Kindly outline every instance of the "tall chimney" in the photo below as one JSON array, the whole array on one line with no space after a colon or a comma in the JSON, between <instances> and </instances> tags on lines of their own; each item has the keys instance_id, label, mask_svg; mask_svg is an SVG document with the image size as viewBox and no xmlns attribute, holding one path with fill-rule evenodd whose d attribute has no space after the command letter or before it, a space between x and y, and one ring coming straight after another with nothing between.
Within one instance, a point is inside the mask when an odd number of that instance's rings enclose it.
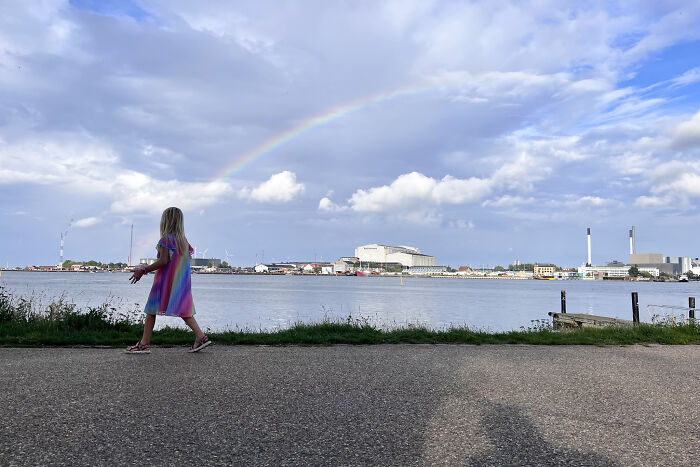
<instances>
[{"instance_id":1,"label":"tall chimney","mask_svg":"<svg viewBox=\"0 0 700 467\"><path fill-rule=\"evenodd\" d=\"M587 265L590 266L592 265L591 252L591 235L590 228L587 228L587 232L588 252L588 258Z\"/></svg>"},{"instance_id":2,"label":"tall chimney","mask_svg":"<svg viewBox=\"0 0 700 467\"><path fill-rule=\"evenodd\" d=\"M631 231L632 250L632 254L635 254L636 252L636 235L635 228L633 225Z\"/></svg>"},{"instance_id":3,"label":"tall chimney","mask_svg":"<svg viewBox=\"0 0 700 467\"><path fill-rule=\"evenodd\" d=\"M634 253L634 245L633 230L629 230L629 251L630 255L633 255Z\"/></svg>"}]
</instances>

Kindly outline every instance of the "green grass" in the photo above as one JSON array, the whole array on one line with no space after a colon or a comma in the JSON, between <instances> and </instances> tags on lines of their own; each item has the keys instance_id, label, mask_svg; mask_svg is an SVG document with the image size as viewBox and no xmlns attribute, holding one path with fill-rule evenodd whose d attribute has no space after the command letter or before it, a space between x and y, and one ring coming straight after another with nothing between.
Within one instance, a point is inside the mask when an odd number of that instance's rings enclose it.
<instances>
[{"instance_id":1,"label":"green grass","mask_svg":"<svg viewBox=\"0 0 700 467\"><path fill-rule=\"evenodd\" d=\"M496 333L469 329L465 326L445 329L430 329L412 326L383 330L371 325L365 320L349 318L343 321L324 320L316 323L298 323L287 329L272 332L243 330L209 333L210 338L218 344L235 345L323 345L346 344L477 344L587 345L676 344L700 344L700 324L643 324L629 328L620 327L559 332L553 331L548 321L536 321L533 327L516 331ZM53 300L44 308L35 297L17 297L0 287L0 347L73 346L77 345L124 346L137 342L141 336L142 325L139 321L143 315L137 310L119 312L108 304L80 311L62 297ZM195 338L189 330L168 327L153 333L152 344L164 346L190 345Z\"/></svg>"}]
</instances>

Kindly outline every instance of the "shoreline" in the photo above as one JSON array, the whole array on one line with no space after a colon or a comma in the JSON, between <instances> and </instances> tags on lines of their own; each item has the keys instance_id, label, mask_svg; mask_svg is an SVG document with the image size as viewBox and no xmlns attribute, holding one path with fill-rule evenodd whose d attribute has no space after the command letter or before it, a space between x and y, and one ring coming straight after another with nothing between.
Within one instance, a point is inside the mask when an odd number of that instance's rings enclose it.
<instances>
[{"instance_id":1,"label":"shoreline","mask_svg":"<svg viewBox=\"0 0 700 467\"><path fill-rule=\"evenodd\" d=\"M401 274L397 273L371 274L367 276L356 276L352 274L319 274L297 273L289 274L279 273L232 272L216 271L193 271L192 275L224 275L247 276L269 276L273 277L288 276L321 277L373 277L408 278L462 279L497 280L542 280L562 282L575 281L606 282L669 282L686 283L689 281L682 281L675 279L654 280L633 278L629 277L621 278L586 279L580 278L545 278L514 276L463 275L455 274ZM62 273L85 274L113 274L118 273L127 274L131 274L131 271L119 270L74 271L66 270L43 270L13 269L0 268L0 281L2 272L25 273Z\"/></svg>"},{"instance_id":2,"label":"shoreline","mask_svg":"<svg viewBox=\"0 0 700 467\"><path fill-rule=\"evenodd\" d=\"M242 329L207 333L214 344L229 346L319 346L354 345L434 344L465 345L533 345L538 346L567 345L610 346L647 345L700 345L700 325L694 323L678 325L666 324L642 324L632 327L587 328L567 331L554 331L547 319L531 327L517 331L497 332L473 330L465 326L437 329L413 326L407 326L384 330L361 322L348 319L344 321L308 323L297 323L289 328L275 331L261 331ZM74 312L59 320L35 320L28 322L0 321L0 347L102 347L121 348L140 340L143 325L122 321L111 321L98 313L90 312L84 315ZM151 344L158 347L189 346L193 340L192 331L179 328L165 327L153 333Z\"/></svg>"}]
</instances>

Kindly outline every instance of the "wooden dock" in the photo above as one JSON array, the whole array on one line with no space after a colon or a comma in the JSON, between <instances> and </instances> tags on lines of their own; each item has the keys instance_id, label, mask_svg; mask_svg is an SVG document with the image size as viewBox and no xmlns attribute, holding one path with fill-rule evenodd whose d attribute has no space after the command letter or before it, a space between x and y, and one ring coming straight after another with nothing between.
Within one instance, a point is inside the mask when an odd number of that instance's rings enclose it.
<instances>
[{"instance_id":1,"label":"wooden dock","mask_svg":"<svg viewBox=\"0 0 700 467\"><path fill-rule=\"evenodd\" d=\"M599 328L613 326L631 327L634 323L633 321L621 319L586 314L564 313L557 313L549 312L548 315L552 317L554 330L563 329Z\"/></svg>"}]
</instances>

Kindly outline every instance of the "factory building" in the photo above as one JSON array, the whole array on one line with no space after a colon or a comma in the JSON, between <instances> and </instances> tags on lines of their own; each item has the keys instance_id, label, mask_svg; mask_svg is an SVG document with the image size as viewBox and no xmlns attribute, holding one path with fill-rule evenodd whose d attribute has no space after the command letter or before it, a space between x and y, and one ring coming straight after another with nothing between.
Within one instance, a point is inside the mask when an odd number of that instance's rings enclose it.
<instances>
[{"instance_id":1,"label":"factory building","mask_svg":"<svg viewBox=\"0 0 700 467\"><path fill-rule=\"evenodd\" d=\"M406 272L407 274L414 275L426 275L439 274L443 274L447 272L447 266L411 266Z\"/></svg>"},{"instance_id":2,"label":"factory building","mask_svg":"<svg viewBox=\"0 0 700 467\"><path fill-rule=\"evenodd\" d=\"M630 254L630 264L635 265L641 268L643 267L658 268L660 272L672 275L679 275L686 274L692 267L692 260L688 257L675 257L665 256L659 253L636 253L634 254Z\"/></svg>"},{"instance_id":3,"label":"factory building","mask_svg":"<svg viewBox=\"0 0 700 467\"><path fill-rule=\"evenodd\" d=\"M611 263L604 266L589 266L583 265L578 268L578 272L583 279L599 279L597 280L608 278L623 278L627 277L629 273L630 265L619 263ZM654 277L659 277L660 270L656 267L638 266L639 271L649 273Z\"/></svg>"},{"instance_id":4,"label":"factory building","mask_svg":"<svg viewBox=\"0 0 700 467\"><path fill-rule=\"evenodd\" d=\"M221 263L222 263L221 259L215 258L191 258L190 263L192 269L202 269L210 266L216 268L220 267ZM138 264L147 266L153 264L158 259L154 258L141 258Z\"/></svg>"},{"instance_id":5,"label":"factory building","mask_svg":"<svg viewBox=\"0 0 700 467\"><path fill-rule=\"evenodd\" d=\"M688 257L665 257L663 261L667 264L673 264L676 268L678 274L685 274L692 269L692 259Z\"/></svg>"},{"instance_id":6,"label":"factory building","mask_svg":"<svg viewBox=\"0 0 700 467\"><path fill-rule=\"evenodd\" d=\"M634 253L630 255L630 264L657 264L664 263L664 258L663 254L657 253Z\"/></svg>"},{"instance_id":7,"label":"factory building","mask_svg":"<svg viewBox=\"0 0 700 467\"><path fill-rule=\"evenodd\" d=\"M218 268L221 264L221 259L215 258L191 258L191 268L202 268L211 267Z\"/></svg>"},{"instance_id":8,"label":"factory building","mask_svg":"<svg viewBox=\"0 0 700 467\"><path fill-rule=\"evenodd\" d=\"M587 234L588 252L587 263L578 268L579 273L584 278L594 278L601 279L606 277L613 278L627 277L629 269L632 265L637 266L640 271L649 273L656 278L662 273L670 275L681 275L691 271L693 266L691 258L685 257L677 257L665 256L660 253L638 253L636 249L636 234L634 225L629 232L629 264L624 264L616 262L610 263L605 266L593 266L591 256L591 233L588 227Z\"/></svg>"},{"instance_id":9,"label":"factory building","mask_svg":"<svg viewBox=\"0 0 700 467\"><path fill-rule=\"evenodd\" d=\"M437 266L436 257L422 254L418 248L406 246L394 246L378 244L370 244L368 245L360 246L355 249L355 256L362 262L370 262L382 264L391 263L398 263L404 266L412 267L415 266Z\"/></svg>"}]
</instances>

